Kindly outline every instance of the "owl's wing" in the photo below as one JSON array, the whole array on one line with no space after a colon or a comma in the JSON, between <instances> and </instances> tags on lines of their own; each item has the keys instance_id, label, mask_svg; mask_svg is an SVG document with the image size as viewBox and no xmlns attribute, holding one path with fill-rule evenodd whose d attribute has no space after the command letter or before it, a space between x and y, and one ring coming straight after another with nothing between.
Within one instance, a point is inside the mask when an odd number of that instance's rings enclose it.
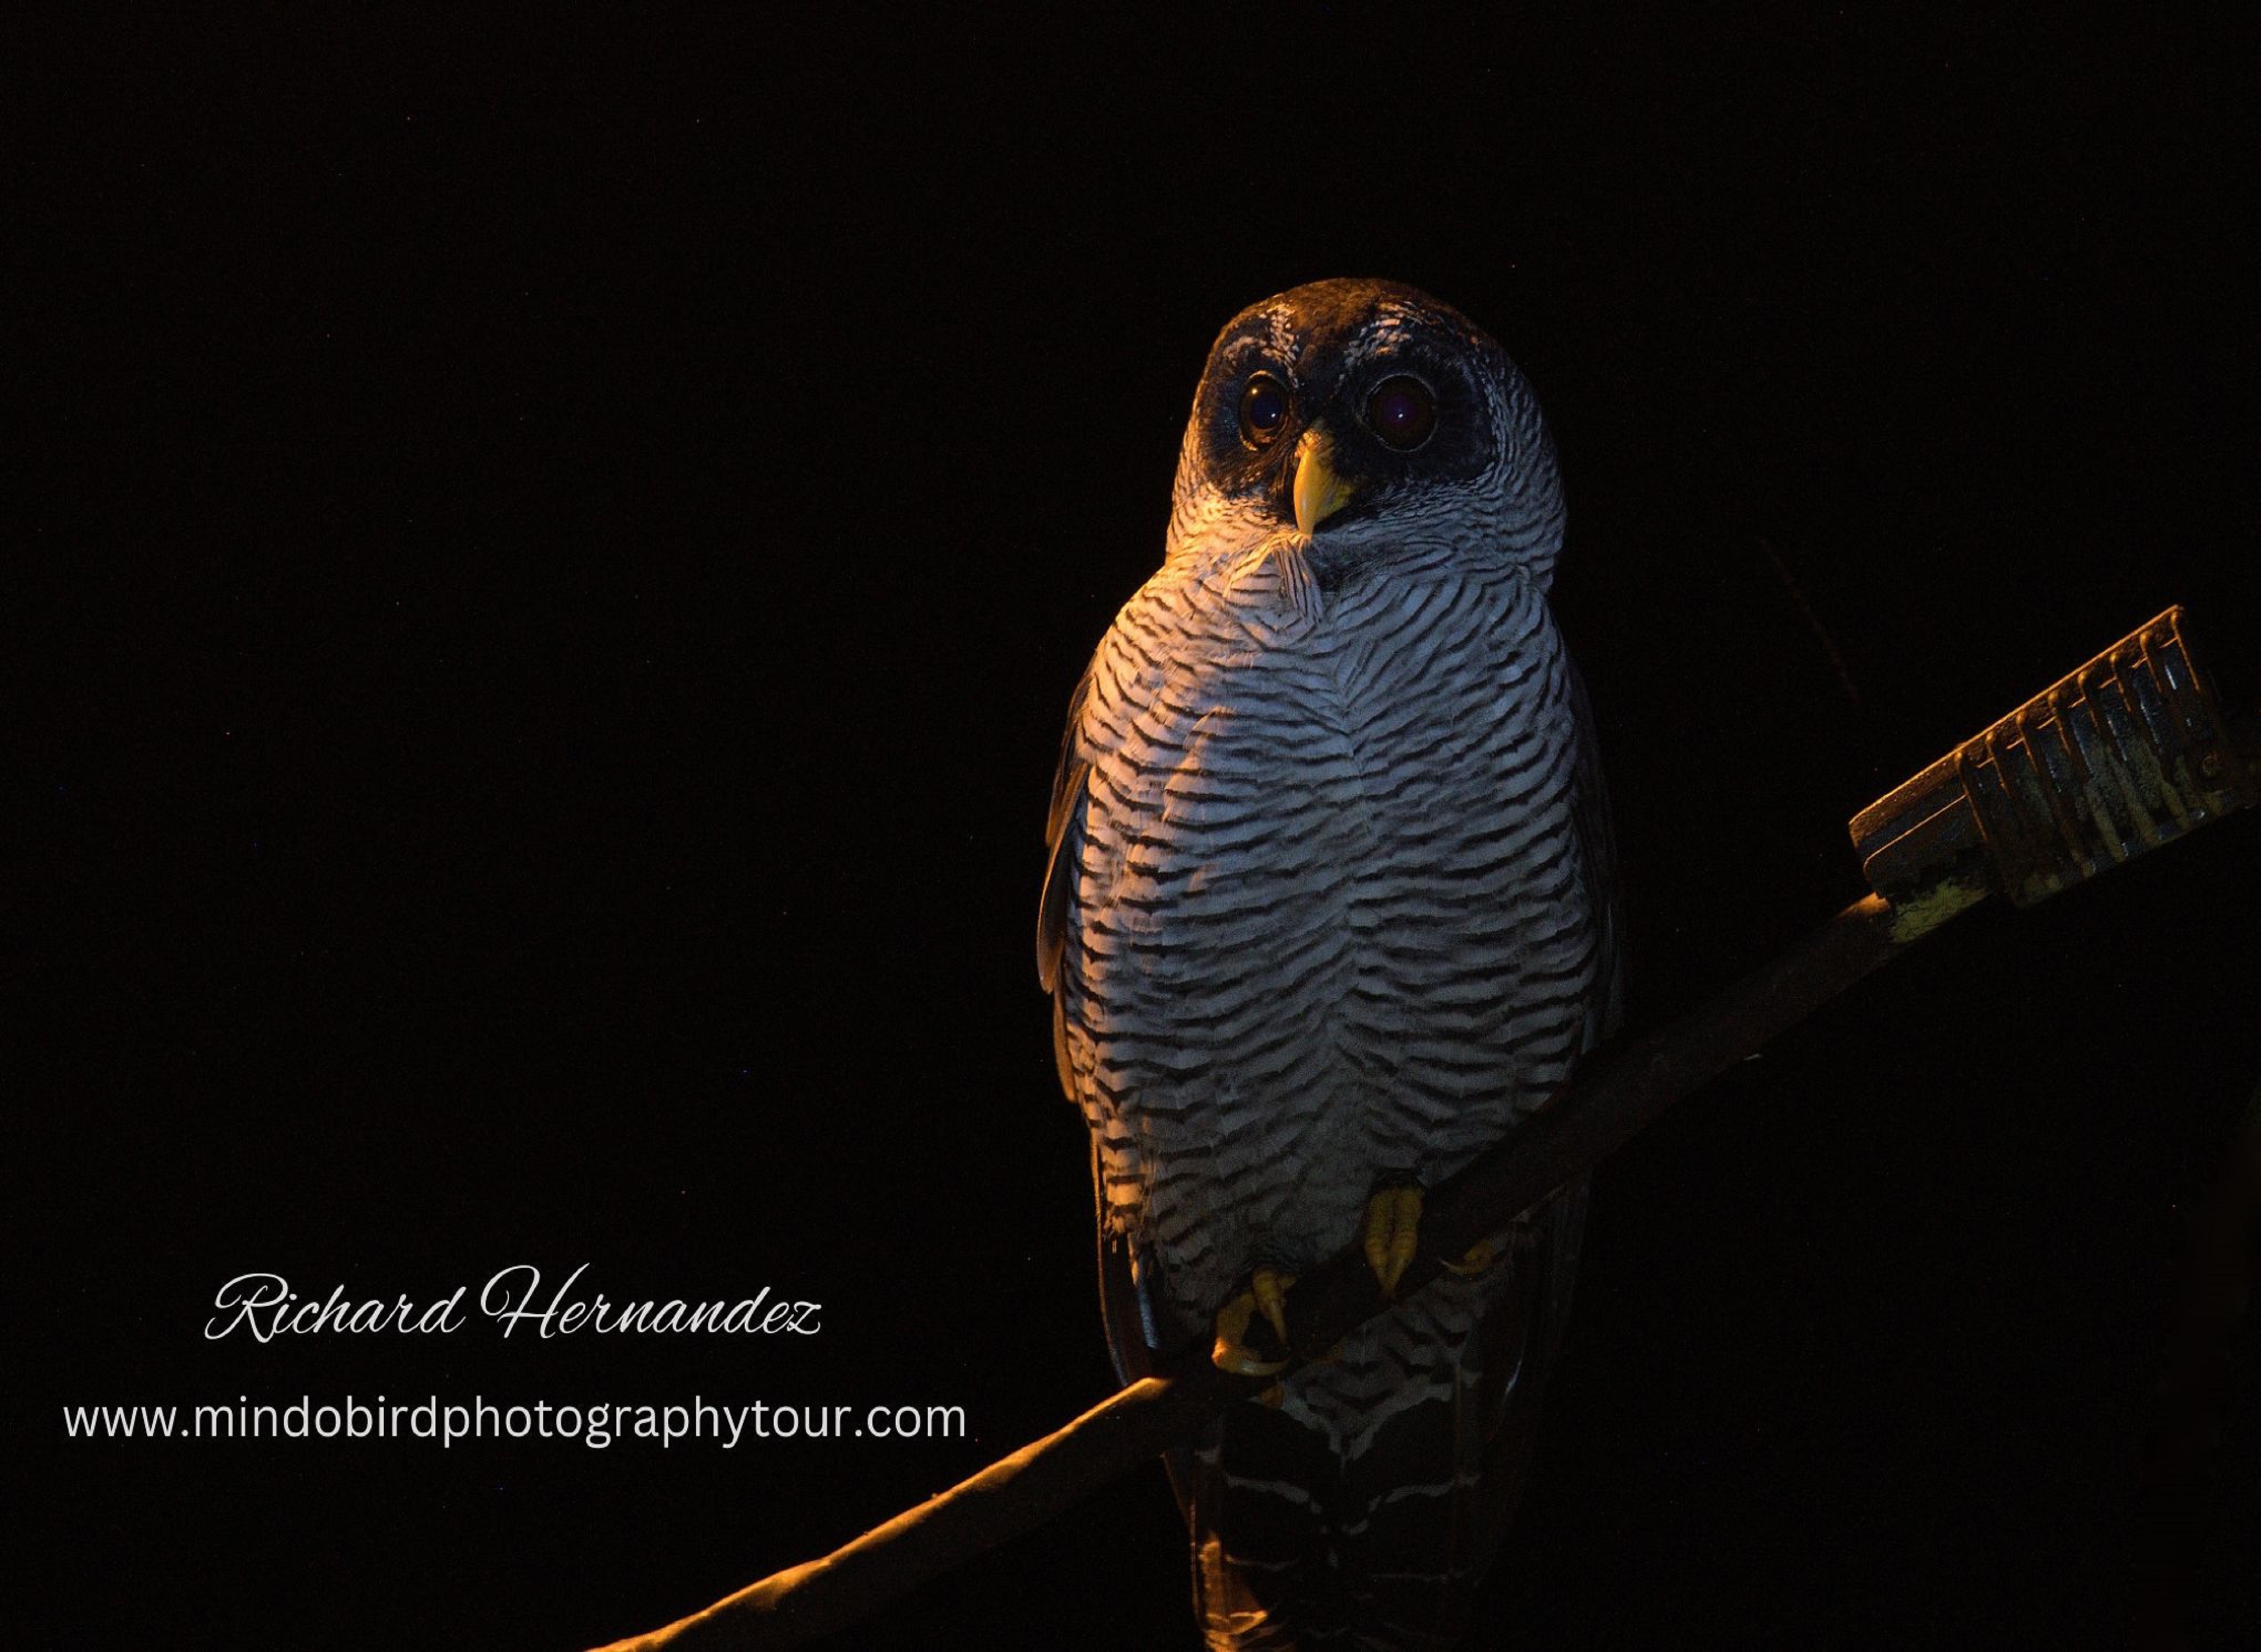
<instances>
[{"instance_id":1,"label":"owl's wing","mask_svg":"<svg viewBox=\"0 0 2261 1652\"><path fill-rule=\"evenodd\" d=\"M1090 761L1080 743L1082 714L1091 691L1093 674L1087 669L1071 695L1052 793L1045 830L1048 859L1039 904L1036 953L1039 980L1045 990L1058 994L1059 966L1071 919L1077 865L1080 858Z\"/></svg>"},{"instance_id":2,"label":"owl's wing","mask_svg":"<svg viewBox=\"0 0 2261 1652\"><path fill-rule=\"evenodd\" d=\"M1067 1001L1071 988L1062 973L1067 939L1075 924L1075 904L1082 853L1091 764L1081 737L1082 715L1092 688L1093 674L1087 670L1071 695L1045 828L1048 858L1039 906L1035 947L1039 980L1052 997L1053 1045L1059 1080L1068 1099L1081 1104L1070 1061L1066 1032ZM1144 1282L1152 1275L1134 1262L1130 1240L1106 1224L1095 1131L1093 1173L1100 1296L1109 1342L1119 1377L1126 1383L1150 1374L1158 1351L1176 1346L1192 1333L1189 1328L1163 1321L1164 1311Z\"/></svg>"},{"instance_id":3,"label":"owl's wing","mask_svg":"<svg viewBox=\"0 0 2261 1652\"><path fill-rule=\"evenodd\" d=\"M1616 1031L1623 1016L1622 918L1619 892L1619 866L1606 782L1599 761L1595 721L1584 681L1575 663L1567 659L1573 714L1579 733L1571 817L1585 872L1586 889L1598 917L1597 1002L1587 1024L1584 1048L1590 1052Z\"/></svg>"},{"instance_id":4,"label":"owl's wing","mask_svg":"<svg viewBox=\"0 0 2261 1652\"><path fill-rule=\"evenodd\" d=\"M1046 825L1047 865L1040 896L1036 939L1036 959L1040 983L1053 1000L1053 1045L1059 1080L1069 1100L1078 1102L1067 1048L1065 1020L1066 995L1060 968L1071 927L1084 837L1090 760L1082 744L1081 725L1094 677L1087 668L1071 695L1052 788Z\"/></svg>"}]
</instances>

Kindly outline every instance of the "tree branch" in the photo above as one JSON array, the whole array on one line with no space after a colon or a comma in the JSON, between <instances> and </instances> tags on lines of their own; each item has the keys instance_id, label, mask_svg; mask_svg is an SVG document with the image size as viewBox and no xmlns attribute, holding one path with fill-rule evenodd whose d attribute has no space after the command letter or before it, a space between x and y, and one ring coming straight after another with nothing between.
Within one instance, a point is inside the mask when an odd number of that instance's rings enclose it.
<instances>
[{"instance_id":1,"label":"tree branch","mask_svg":"<svg viewBox=\"0 0 2261 1652\"><path fill-rule=\"evenodd\" d=\"M1226 1374L1197 1348L1073 1420L826 1556L774 1574L667 1627L614 1643L600 1652L731 1652L797 1645L854 1624L928 1581L1022 1533L1187 1440L1227 1405L1274 1380ZM1704 1082L1732 1066L1929 931L1880 897L1870 896L1697 1012L1644 1038L1612 1046L1589 1060L1577 1080L1500 1143L1426 1196L1418 1254L1399 1289L1406 1296L1437 1275L1437 1257L1455 1257L1583 1173ZM1287 1299L1295 1348L1268 1347L1269 1325L1253 1320L1249 1340L1259 1355L1301 1360L1322 1351L1387 1306L1360 1249L1353 1246L1298 1281Z\"/></svg>"},{"instance_id":2,"label":"tree branch","mask_svg":"<svg viewBox=\"0 0 2261 1652\"><path fill-rule=\"evenodd\" d=\"M1874 893L1687 1017L1590 1057L1569 1085L1425 1200L1419 1253L1398 1288L1406 1296L1435 1278L1439 1257L1456 1258L1594 1167L1680 1100L1992 892L2026 906L2261 798L2261 759L2250 725L2231 727L2190 647L2180 609L2170 609L1855 816L1851 829ZM1190 1437L1227 1406L1272 1380L1228 1375L1194 1347L1067 1425L826 1556L772 1575L678 1622L599 1652L737 1652L797 1645L859 1621L931 1578L1016 1535ZM1294 1347L1271 1346L1268 1324L1253 1318L1247 1340L1260 1359L1315 1357L1387 1305L1360 1249L1353 1246L1297 1281L1286 1303Z\"/></svg>"}]
</instances>

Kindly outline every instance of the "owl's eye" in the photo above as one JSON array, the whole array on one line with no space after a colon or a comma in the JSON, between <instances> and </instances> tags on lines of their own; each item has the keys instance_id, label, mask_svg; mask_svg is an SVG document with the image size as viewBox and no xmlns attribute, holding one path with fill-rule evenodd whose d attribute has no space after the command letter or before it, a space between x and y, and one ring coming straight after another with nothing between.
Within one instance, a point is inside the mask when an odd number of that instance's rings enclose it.
<instances>
[{"instance_id":1,"label":"owl's eye","mask_svg":"<svg viewBox=\"0 0 2261 1652\"><path fill-rule=\"evenodd\" d=\"M1269 444L1286 426L1290 402L1288 388L1278 379L1268 373L1258 372L1248 380L1238 407L1239 427L1243 440L1254 448Z\"/></svg>"},{"instance_id":2,"label":"owl's eye","mask_svg":"<svg viewBox=\"0 0 2261 1652\"><path fill-rule=\"evenodd\" d=\"M1433 431L1436 416L1434 398L1426 385L1414 377L1400 374L1383 380L1372 391L1366 406L1366 423L1386 445L1403 452L1421 447Z\"/></svg>"}]
</instances>

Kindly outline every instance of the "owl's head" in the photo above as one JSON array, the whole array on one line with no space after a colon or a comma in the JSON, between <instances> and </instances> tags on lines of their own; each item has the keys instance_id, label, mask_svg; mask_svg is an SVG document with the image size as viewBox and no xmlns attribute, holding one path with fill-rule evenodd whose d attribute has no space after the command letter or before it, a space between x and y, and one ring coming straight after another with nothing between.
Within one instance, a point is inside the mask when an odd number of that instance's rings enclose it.
<instances>
[{"instance_id":1,"label":"owl's head","mask_svg":"<svg viewBox=\"0 0 2261 1652\"><path fill-rule=\"evenodd\" d=\"M1411 554L1444 549L1513 563L1545 590L1561 543L1563 506L1552 442L1531 387L1497 343L1454 309L1407 285L1379 280L1335 279L1301 286L1244 309L1218 335L1202 377L1181 450L1171 533L1173 556L1198 547L1226 551L1289 528L1309 536L1309 559L1329 583Z\"/></svg>"}]
</instances>

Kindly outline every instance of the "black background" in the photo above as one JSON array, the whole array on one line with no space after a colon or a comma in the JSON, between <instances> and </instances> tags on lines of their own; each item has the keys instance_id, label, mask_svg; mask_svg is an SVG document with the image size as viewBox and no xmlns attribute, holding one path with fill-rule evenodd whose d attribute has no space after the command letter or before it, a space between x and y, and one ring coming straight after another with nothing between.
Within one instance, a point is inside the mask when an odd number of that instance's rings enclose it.
<instances>
[{"instance_id":1,"label":"black background","mask_svg":"<svg viewBox=\"0 0 2261 1652\"><path fill-rule=\"evenodd\" d=\"M1158 560L1178 434L1209 338L1242 304L1322 275L1382 274L1423 284L1489 325L1535 381L1561 444L1572 521L1555 602L1598 701L1626 857L1637 1023L1682 1009L1860 893L1843 821L1906 775L2176 600L2232 654L2257 637L2251 41L2178 26L1906 23L1865 7L1451 24L1320 6L1197 32L1094 13L1045 38L958 14L924 23L306 31L277 11L212 37L81 28L31 53L26 392L36 419L11 456L23 627L18 1008L61 1065L13 1105L14 1364L39 1544L11 1640L50 1646L579 1646L649 1627L836 1542L1072 1415L1110 1388L1092 1293L1082 1127L1056 1093L1030 948L1044 802L1066 693L1110 614ZM2214 1169L2255 1077L2257 836L2239 821L2025 915L1984 909L1687 1105L1603 1170L1576 1317L1532 1490L1486 1604L1498 1645L2114 1643L2143 1572L2135 1470L2186 1207ZM396 1398L963 1404L971 1440L703 1445L63 1442L63 1404ZM1156 1470L890 1612L849 1644L1174 1647L1188 1641L1181 1534ZM782 1293L825 1304L817 1339L324 1339L204 1340L219 1282L264 1268L316 1295L436 1296L521 1261L620 1297ZM2193 1555L2202 1640L2229 1645L2255 1621L2256 1451L2250 1360Z\"/></svg>"}]
</instances>

